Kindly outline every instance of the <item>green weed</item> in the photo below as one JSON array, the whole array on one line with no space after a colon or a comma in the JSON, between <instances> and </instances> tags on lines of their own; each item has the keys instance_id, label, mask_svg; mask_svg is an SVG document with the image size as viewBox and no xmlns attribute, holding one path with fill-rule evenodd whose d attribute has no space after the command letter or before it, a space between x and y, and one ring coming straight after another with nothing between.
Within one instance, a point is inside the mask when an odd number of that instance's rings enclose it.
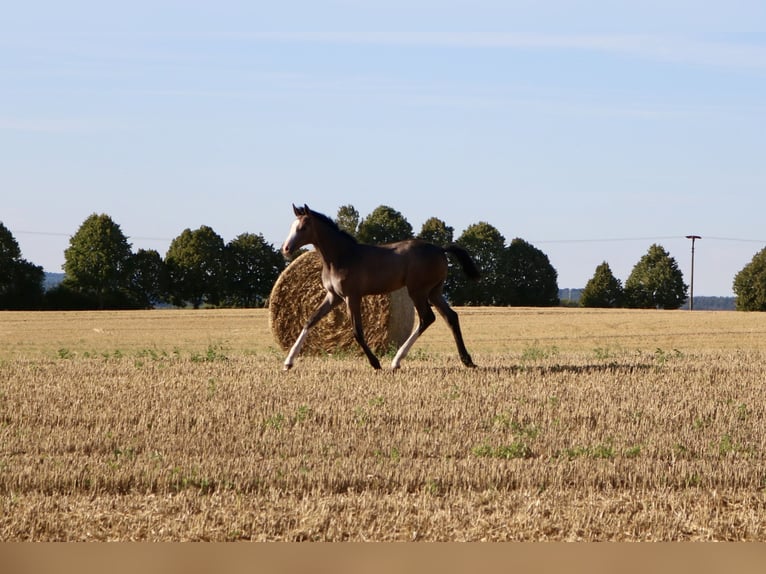
<instances>
[{"instance_id":1,"label":"green weed","mask_svg":"<svg viewBox=\"0 0 766 574\"><path fill-rule=\"evenodd\" d=\"M581 446L577 446L568 448L563 451L564 456L571 460L584 457L594 459L614 459L616 456L616 451L612 440L610 437L606 442L595 445Z\"/></svg>"},{"instance_id":2,"label":"green weed","mask_svg":"<svg viewBox=\"0 0 766 574\"><path fill-rule=\"evenodd\" d=\"M521 359L524 362L533 362L545 360L557 356L559 352L558 348L555 346L543 347L539 346L536 341L534 345L526 347L522 352Z\"/></svg>"},{"instance_id":3,"label":"green weed","mask_svg":"<svg viewBox=\"0 0 766 574\"><path fill-rule=\"evenodd\" d=\"M281 413L278 413L264 420L264 427L276 430L281 430L284 426L287 421L285 415Z\"/></svg>"},{"instance_id":4,"label":"green weed","mask_svg":"<svg viewBox=\"0 0 766 574\"><path fill-rule=\"evenodd\" d=\"M664 366L669 360L673 359L677 359L683 357L683 353L677 349L673 349L671 352L667 352L660 348L657 348L654 353L655 359L655 364L658 366Z\"/></svg>"},{"instance_id":5,"label":"green weed","mask_svg":"<svg viewBox=\"0 0 766 574\"><path fill-rule=\"evenodd\" d=\"M228 357L224 354L223 349L220 345L209 345L205 353L201 354L196 352L191 354L190 360L193 362L210 363L227 361Z\"/></svg>"}]
</instances>

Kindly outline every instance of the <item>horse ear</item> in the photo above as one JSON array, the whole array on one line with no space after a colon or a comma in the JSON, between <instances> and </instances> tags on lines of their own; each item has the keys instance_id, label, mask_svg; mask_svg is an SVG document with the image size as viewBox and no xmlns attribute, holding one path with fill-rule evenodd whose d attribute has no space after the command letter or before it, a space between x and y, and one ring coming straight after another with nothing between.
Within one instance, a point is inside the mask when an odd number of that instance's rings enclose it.
<instances>
[{"instance_id":1,"label":"horse ear","mask_svg":"<svg viewBox=\"0 0 766 574\"><path fill-rule=\"evenodd\" d=\"M304 207L303 207L305 215L308 215L310 212L311 211L307 204L304 204Z\"/></svg>"},{"instance_id":2,"label":"horse ear","mask_svg":"<svg viewBox=\"0 0 766 574\"><path fill-rule=\"evenodd\" d=\"M295 204L292 204L293 209L294 213L296 216L300 216L301 214L300 208L296 207Z\"/></svg>"}]
</instances>

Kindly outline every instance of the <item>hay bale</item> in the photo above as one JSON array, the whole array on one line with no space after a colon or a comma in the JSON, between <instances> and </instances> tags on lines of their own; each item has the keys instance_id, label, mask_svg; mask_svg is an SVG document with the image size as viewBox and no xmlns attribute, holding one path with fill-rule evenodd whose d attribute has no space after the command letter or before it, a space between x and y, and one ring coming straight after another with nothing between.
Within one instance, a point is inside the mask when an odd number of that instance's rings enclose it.
<instances>
[{"instance_id":1,"label":"hay bale","mask_svg":"<svg viewBox=\"0 0 766 574\"><path fill-rule=\"evenodd\" d=\"M325 297L326 293L321 283L321 263L318 253L310 251L296 258L280 275L273 287L269 301L270 327L276 340L285 351L289 350L299 335L307 319ZM402 288L388 295L374 295L364 297L362 303L362 322L367 343L376 354L384 353L393 346L398 347L406 340L413 330L414 308L406 290ZM341 304L334 309L316 325L311 330L301 353L318 354L336 352L340 350L361 353L361 349L354 339L351 325L345 305Z\"/></svg>"}]
</instances>

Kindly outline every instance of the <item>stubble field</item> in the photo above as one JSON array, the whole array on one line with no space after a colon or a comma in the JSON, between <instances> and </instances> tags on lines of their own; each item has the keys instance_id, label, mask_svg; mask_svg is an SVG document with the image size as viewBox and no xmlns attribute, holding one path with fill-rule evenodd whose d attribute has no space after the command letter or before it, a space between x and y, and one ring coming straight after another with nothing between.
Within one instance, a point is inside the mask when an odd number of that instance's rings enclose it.
<instances>
[{"instance_id":1,"label":"stubble field","mask_svg":"<svg viewBox=\"0 0 766 574\"><path fill-rule=\"evenodd\" d=\"M0 314L0 540L474 540L766 540L766 315L725 312L458 308L468 348L479 368L466 370L459 362L448 330L440 320L420 339L399 372L374 372L361 356L301 357L291 373L280 372L284 355L271 338L266 310Z\"/></svg>"}]
</instances>

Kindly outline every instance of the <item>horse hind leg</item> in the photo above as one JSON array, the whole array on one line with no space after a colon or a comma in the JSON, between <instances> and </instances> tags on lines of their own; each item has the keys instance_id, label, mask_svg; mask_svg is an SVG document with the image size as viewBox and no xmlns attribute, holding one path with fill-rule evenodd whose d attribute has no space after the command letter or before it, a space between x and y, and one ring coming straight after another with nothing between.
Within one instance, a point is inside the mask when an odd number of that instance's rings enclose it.
<instances>
[{"instance_id":1,"label":"horse hind leg","mask_svg":"<svg viewBox=\"0 0 766 574\"><path fill-rule=\"evenodd\" d=\"M381 368L380 361L371 350L367 344L364 337L361 313L361 297L348 297L347 301L347 305L355 339L362 349L367 357L370 364L376 370Z\"/></svg>"},{"instance_id":2,"label":"horse hind leg","mask_svg":"<svg viewBox=\"0 0 766 574\"><path fill-rule=\"evenodd\" d=\"M475 367L471 357L465 346L460 327L458 315L449 305L440 292L431 295L430 299L449 326L453 334L457 347L460 358L463 364L468 367Z\"/></svg>"},{"instance_id":3,"label":"horse hind leg","mask_svg":"<svg viewBox=\"0 0 766 574\"><path fill-rule=\"evenodd\" d=\"M394 371L399 368L401 362L406 356L418 338L435 320L435 316L426 298L415 301L413 298L419 319L418 325L413 331L406 341L401 345L391 363L391 367Z\"/></svg>"}]
</instances>

